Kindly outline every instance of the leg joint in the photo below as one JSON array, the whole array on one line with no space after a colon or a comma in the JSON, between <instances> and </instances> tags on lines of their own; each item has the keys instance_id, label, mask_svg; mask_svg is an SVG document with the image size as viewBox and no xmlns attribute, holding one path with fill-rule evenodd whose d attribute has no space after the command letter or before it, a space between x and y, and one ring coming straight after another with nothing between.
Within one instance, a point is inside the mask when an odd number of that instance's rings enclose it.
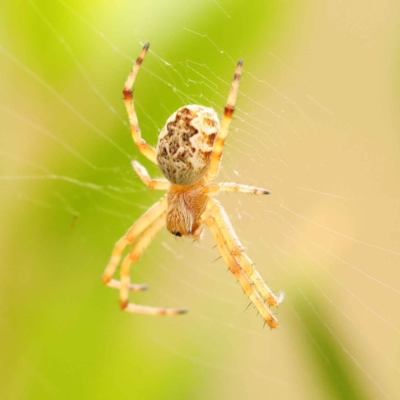
<instances>
[{"instance_id":1,"label":"leg joint","mask_svg":"<svg viewBox=\"0 0 400 400\"><path fill-rule=\"evenodd\" d=\"M225 106L224 112L224 116L229 118L232 117L232 116L234 112L234 106L229 104Z\"/></svg>"},{"instance_id":2,"label":"leg joint","mask_svg":"<svg viewBox=\"0 0 400 400\"><path fill-rule=\"evenodd\" d=\"M123 91L123 95L125 100L129 100L132 99L133 92L132 90L128 88L124 88Z\"/></svg>"}]
</instances>

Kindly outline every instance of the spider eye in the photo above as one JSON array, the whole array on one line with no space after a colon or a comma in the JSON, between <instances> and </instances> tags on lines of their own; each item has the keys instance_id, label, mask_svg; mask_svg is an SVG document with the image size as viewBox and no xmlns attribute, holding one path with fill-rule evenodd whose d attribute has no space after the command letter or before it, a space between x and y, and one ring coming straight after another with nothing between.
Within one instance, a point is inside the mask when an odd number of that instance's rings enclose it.
<instances>
[{"instance_id":1,"label":"spider eye","mask_svg":"<svg viewBox=\"0 0 400 400\"><path fill-rule=\"evenodd\" d=\"M183 236L182 235L180 232L176 231L172 231L171 233L176 236L179 237Z\"/></svg>"}]
</instances>

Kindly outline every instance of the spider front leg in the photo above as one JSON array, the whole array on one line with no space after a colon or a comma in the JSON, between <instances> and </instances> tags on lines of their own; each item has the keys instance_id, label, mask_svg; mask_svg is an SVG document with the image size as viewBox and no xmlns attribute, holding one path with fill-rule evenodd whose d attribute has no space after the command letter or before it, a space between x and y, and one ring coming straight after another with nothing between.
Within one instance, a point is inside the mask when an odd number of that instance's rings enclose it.
<instances>
[{"instance_id":1,"label":"spider front leg","mask_svg":"<svg viewBox=\"0 0 400 400\"><path fill-rule=\"evenodd\" d=\"M146 43L143 48L141 53L133 66L131 72L128 77L125 83L123 91L124 101L128 116L130 124L130 128L132 137L136 145L141 153L154 163L157 164L156 156L156 152L154 148L147 143L144 139L142 139L139 125L137 116L134 105L132 88L134 84L137 74L150 45L150 43Z\"/></svg>"},{"instance_id":2,"label":"spider front leg","mask_svg":"<svg viewBox=\"0 0 400 400\"><path fill-rule=\"evenodd\" d=\"M212 181L218 173L222 156L222 152L225 141L227 136L234 111L235 107L242 67L243 61L244 60L240 59L237 64L229 95L228 98L227 103L224 109L224 113L222 118L220 131L214 145L213 151L211 157L210 164L210 168L208 172L208 181Z\"/></svg>"},{"instance_id":3,"label":"spider front leg","mask_svg":"<svg viewBox=\"0 0 400 400\"><path fill-rule=\"evenodd\" d=\"M114 247L111 258L103 274L102 279L104 283L111 287L120 288L120 282L111 279L121 259L123 251L127 245L133 243L136 238L149 226L167 209L167 198L166 196L156 203L148 210L132 225L124 236L119 240L117 242ZM146 286L142 285L143 289L138 288L138 290L143 290L147 288Z\"/></svg>"}]
</instances>

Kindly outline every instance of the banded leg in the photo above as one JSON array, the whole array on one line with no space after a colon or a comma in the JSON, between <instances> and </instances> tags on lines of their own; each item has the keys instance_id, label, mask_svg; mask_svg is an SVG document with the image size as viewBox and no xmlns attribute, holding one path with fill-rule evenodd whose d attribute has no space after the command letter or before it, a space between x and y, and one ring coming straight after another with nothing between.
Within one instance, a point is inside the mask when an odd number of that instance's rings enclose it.
<instances>
[{"instance_id":1,"label":"banded leg","mask_svg":"<svg viewBox=\"0 0 400 400\"><path fill-rule=\"evenodd\" d=\"M151 43L146 43L143 48L140 54L132 68L131 73L129 74L125 83L123 91L124 101L128 116L130 124L130 128L132 137L136 145L141 153L154 163L157 164L156 158L156 154L155 149L151 146L142 138L137 116L134 105L133 97L133 93L132 89L138 72L141 65Z\"/></svg>"},{"instance_id":2,"label":"banded leg","mask_svg":"<svg viewBox=\"0 0 400 400\"><path fill-rule=\"evenodd\" d=\"M162 315L174 315L186 312L184 309L179 309L165 308L145 306L129 303L130 268L131 264L137 262L144 250L146 249L160 229L165 225L165 216L166 212L163 212L143 233L132 248L122 263L120 271L121 280L120 297L120 305L122 309L134 313Z\"/></svg>"},{"instance_id":3,"label":"banded leg","mask_svg":"<svg viewBox=\"0 0 400 400\"><path fill-rule=\"evenodd\" d=\"M234 111L239 85L239 81L241 76L242 64L244 60L240 59L237 64L229 95L227 101L227 103L224 109L224 113L222 118L220 131L214 145L213 152L211 156L210 164L210 168L208 172L208 180L211 181L215 178L219 171L220 161L222 157L222 152Z\"/></svg>"},{"instance_id":4,"label":"banded leg","mask_svg":"<svg viewBox=\"0 0 400 400\"><path fill-rule=\"evenodd\" d=\"M222 183L209 183L202 187L203 193L213 195L211 194L216 194L220 191L238 192L243 193L248 193L258 195L265 195L271 193L266 189L248 185L233 183L235 182L226 182Z\"/></svg>"},{"instance_id":5,"label":"banded leg","mask_svg":"<svg viewBox=\"0 0 400 400\"><path fill-rule=\"evenodd\" d=\"M133 224L122 238L118 240L113 249L111 258L103 274L102 278L103 282L111 287L120 288L120 282L111 279L120 261L124 250L127 245L133 243L135 239L165 211L167 207L167 198L166 196L156 203L149 209Z\"/></svg>"},{"instance_id":6,"label":"banded leg","mask_svg":"<svg viewBox=\"0 0 400 400\"><path fill-rule=\"evenodd\" d=\"M264 320L271 328L276 328L278 325L278 321L268 308L254 289L251 281L242 268L234 256L231 254L229 246L221 232L221 230L216 218L211 211L210 216L206 217L205 222L210 229L212 233L222 257L232 273L237 279L242 288Z\"/></svg>"},{"instance_id":7,"label":"banded leg","mask_svg":"<svg viewBox=\"0 0 400 400\"><path fill-rule=\"evenodd\" d=\"M209 205L208 207L215 218L217 226L219 227L221 235L226 243L230 251L230 253L242 267L253 283L265 301L271 306L277 305L283 301L284 297L283 292L280 292L276 297L268 287L254 266L252 262L245 252L243 247L236 234L224 209L217 200L210 198Z\"/></svg>"},{"instance_id":8,"label":"banded leg","mask_svg":"<svg viewBox=\"0 0 400 400\"><path fill-rule=\"evenodd\" d=\"M140 163L136 161L132 161L132 164L133 168L139 177L143 182L147 186L152 189L161 190L168 190L169 186L170 186L170 182L166 179L161 178L153 179L150 177L145 167L140 164Z\"/></svg>"}]
</instances>

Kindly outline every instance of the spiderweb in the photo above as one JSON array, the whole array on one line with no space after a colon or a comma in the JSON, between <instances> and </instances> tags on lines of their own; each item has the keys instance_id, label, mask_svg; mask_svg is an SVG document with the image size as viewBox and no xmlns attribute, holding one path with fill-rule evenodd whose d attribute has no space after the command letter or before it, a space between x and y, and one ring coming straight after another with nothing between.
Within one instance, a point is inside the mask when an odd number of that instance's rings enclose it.
<instances>
[{"instance_id":1,"label":"spiderweb","mask_svg":"<svg viewBox=\"0 0 400 400\"><path fill-rule=\"evenodd\" d=\"M6 212L2 219L2 240L8 251L2 255L2 336L10 345L3 358L15 373L4 385L6 398L82 398L106 398L133 393L144 398L198 398L241 399L264 395L301 399L320 398L395 398L399 393L399 318L400 194L397 137L398 122L393 57L396 21L393 2L363 5L362 16L356 4L320 2L307 9L297 4L276 7L259 4L254 10L243 9L244 4L216 1L188 4L181 2L99 5L31 0L10 6L5 11L0 45L1 75L1 194ZM147 163L132 143L121 95L122 85L144 42L153 43L135 84L135 102L143 135L153 146L166 118L181 105L199 103L223 110L237 58L245 57L244 71L234 119L224 150L223 166L217 181L233 181L268 188L272 195L263 197L229 194L219 196L247 252L272 290L285 291L286 299L276 310L280 325L274 332L265 327L222 261L209 233L196 244L162 231L132 270L133 281L150 284L150 291L132 294L132 300L140 304L189 308L185 317L157 318L121 314L117 308L118 292L101 285L100 278L115 241L163 193L149 191L132 172L130 161L137 158L156 177L159 170ZM81 379L74 389L64 384L79 375ZM2 376L10 376L4 363ZM198 7L196 14L185 7Z\"/></svg>"}]
</instances>

